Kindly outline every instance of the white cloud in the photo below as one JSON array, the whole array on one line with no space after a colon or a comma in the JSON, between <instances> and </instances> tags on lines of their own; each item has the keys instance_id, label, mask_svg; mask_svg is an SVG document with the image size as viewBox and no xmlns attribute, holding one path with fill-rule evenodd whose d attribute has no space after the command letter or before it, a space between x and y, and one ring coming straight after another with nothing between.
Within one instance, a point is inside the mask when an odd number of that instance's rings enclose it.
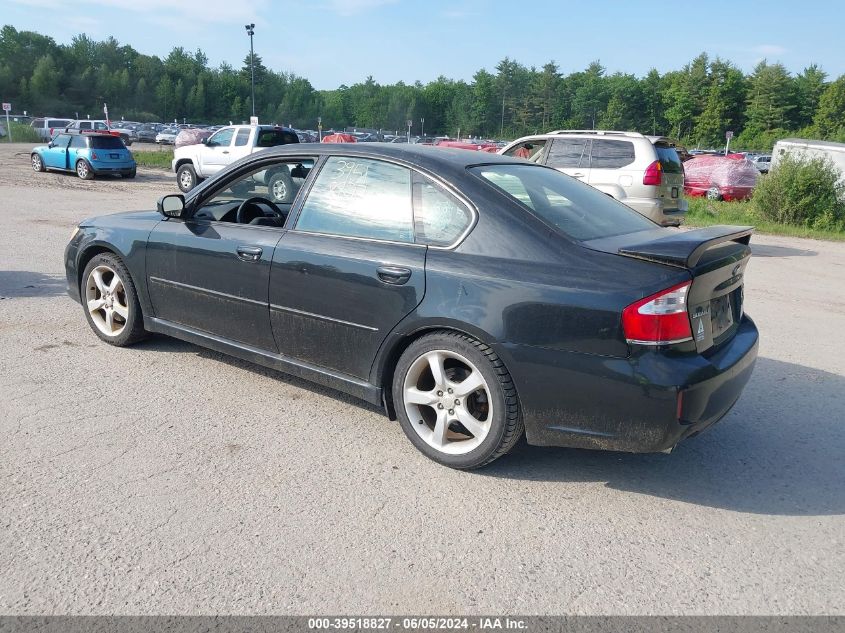
<instances>
[{"instance_id":1,"label":"white cloud","mask_svg":"<svg viewBox=\"0 0 845 633\"><path fill-rule=\"evenodd\" d=\"M752 50L756 53L765 56L778 56L782 55L787 52L786 48L782 46L773 44L763 44L755 46Z\"/></svg>"},{"instance_id":2,"label":"white cloud","mask_svg":"<svg viewBox=\"0 0 845 633\"><path fill-rule=\"evenodd\" d=\"M388 5L393 4L399 0L328 0L328 9L333 12L342 16L349 16L365 12Z\"/></svg>"}]
</instances>

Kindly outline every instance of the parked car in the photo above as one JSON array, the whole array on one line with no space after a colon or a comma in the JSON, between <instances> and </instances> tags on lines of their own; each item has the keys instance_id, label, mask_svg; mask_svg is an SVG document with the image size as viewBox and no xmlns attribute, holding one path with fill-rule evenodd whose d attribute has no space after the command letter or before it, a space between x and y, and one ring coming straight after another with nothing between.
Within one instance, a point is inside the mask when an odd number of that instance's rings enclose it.
<instances>
[{"instance_id":1,"label":"parked car","mask_svg":"<svg viewBox=\"0 0 845 633\"><path fill-rule=\"evenodd\" d=\"M747 199L751 197L759 174L755 166L743 157L731 157L711 155L700 155L684 163L685 175L684 188L687 195L700 197L705 195L708 199L730 201Z\"/></svg>"},{"instance_id":2,"label":"parked car","mask_svg":"<svg viewBox=\"0 0 845 633\"><path fill-rule=\"evenodd\" d=\"M74 172L82 179L88 180L100 175L120 175L125 178L134 178L136 174L136 164L131 152L125 146L120 138L106 132L61 132L46 145L38 146L33 149L30 157L33 169L37 172L52 170Z\"/></svg>"},{"instance_id":3,"label":"parked car","mask_svg":"<svg viewBox=\"0 0 845 633\"><path fill-rule=\"evenodd\" d=\"M664 451L711 426L732 408L750 377L758 349L758 330L743 309L743 276L750 257L751 227L716 226L682 233L663 228L601 192L549 168L505 156L404 144L286 145L247 156L190 193L163 196L156 211L122 213L83 221L73 235L64 255L69 294L78 301L94 334L110 345L130 345L152 332L170 335L349 393L385 409L416 447L434 461L456 468L477 468L507 453L524 433L530 444L644 452ZM256 184L256 175L269 169L300 174L303 183L289 203L275 203L268 187ZM243 385L228 385L233 394L251 391L246 378Z\"/></svg>"},{"instance_id":4,"label":"parked car","mask_svg":"<svg viewBox=\"0 0 845 633\"><path fill-rule=\"evenodd\" d=\"M162 128L161 124L155 123L144 123L136 131L137 137L139 142L155 142L156 136Z\"/></svg>"},{"instance_id":5,"label":"parked car","mask_svg":"<svg viewBox=\"0 0 845 633\"><path fill-rule=\"evenodd\" d=\"M765 174L769 172L771 164L772 156L770 155L754 155L747 158L755 167L760 173Z\"/></svg>"},{"instance_id":6,"label":"parked car","mask_svg":"<svg viewBox=\"0 0 845 633\"><path fill-rule=\"evenodd\" d=\"M171 127L169 128L165 128L156 134L155 141L158 144L167 145L171 145L175 144L175 140L181 130L179 128Z\"/></svg>"},{"instance_id":7,"label":"parked car","mask_svg":"<svg viewBox=\"0 0 845 633\"><path fill-rule=\"evenodd\" d=\"M45 117L40 117L32 120L30 126L38 135L43 140L48 141L59 132L63 130L73 123L73 119L64 119Z\"/></svg>"},{"instance_id":8,"label":"parked car","mask_svg":"<svg viewBox=\"0 0 845 633\"><path fill-rule=\"evenodd\" d=\"M551 133L521 138L509 144L499 152L504 155L525 158L533 162L553 167L598 189L613 198L629 206L650 219L664 226L677 226L681 224L689 205L683 198L684 168L671 140L664 137L648 137L632 132L581 130L560 130Z\"/></svg>"},{"instance_id":9,"label":"parked car","mask_svg":"<svg viewBox=\"0 0 845 633\"><path fill-rule=\"evenodd\" d=\"M83 119L72 121L65 129L65 131L72 132L88 132L93 131L109 133L120 138L126 146L130 146L133 140L129 132L125 130L120 131L115 129L105 120L99 120Z\"/></svg>"},{"instance_id":10,"label":"parked car","mask_svg":"<svg viewBox=\"0 0 845 633\"><path fill-rule=\"evenodd\" d=\"M180 147L175 150L171 168L176 175L178 185L181 191L188 192L204 179L214 175L236 160L260 150L286 144L299 144L299 139L291 129L264 125L255 126L247 125L223 127L200 144ZM270 185L276 202L287 202L292 193L292 184L287 174L275 174L268 172L266 184Z\"/></svg>"},{"instance_id":11,"label":"parked car","mask_svg":"<svg viewBox=\"0 0 845 633\"><path fill-rule=\"evenodd\" d=\"M188 145L193 145L200 144L207 139L213 134L212 130L205 128L187 128L179 131L174 141L174 144L176 148L182 147Z\"/></svg>"},{"instance_id":12,"label":"parked car","mask_svg":"<svg viewBox=\"0 0 845 633\"><path fill-rule=\"evenodd\" d=\"M340 132L342 133L333 133L326 135L322 136L322 143L354 143L358 142L357 137L351 134Z\"/></svg>"}]
</instances>

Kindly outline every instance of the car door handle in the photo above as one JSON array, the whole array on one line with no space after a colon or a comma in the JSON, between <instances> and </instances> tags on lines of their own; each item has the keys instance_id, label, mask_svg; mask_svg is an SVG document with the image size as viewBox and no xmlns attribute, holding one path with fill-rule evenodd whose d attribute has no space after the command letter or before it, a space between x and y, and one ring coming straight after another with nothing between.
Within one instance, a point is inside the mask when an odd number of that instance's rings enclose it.
<instances>
[{"instance_id":1,"label":"car door handle","mask_svg":"<svg viewBox=\"0 0 845 633\"><path fill-rule=\"evenodd\" d=\"M377 274L380 280L386 283L396 285L404 285L410 278L411 274L411 270L406 268L394 266L382 266L377 269Z\"/></svg>"},{"instance_id":2,"label":"car door handle","mask_svg":"<svg viewBox=\"0 0 845 633\"><path fill-rule=\"evenodd\" d=\"M573 177L580 178L584 177L584 174L582 173L575 173L574 172Z\"/></svg>"},{"instance_id":3,"label":"car door handle","mask_svg":"<svg viewBox=\"0 0 845 633\"><path fill-rule=\"evenodd\" d=\"M225 150L221 153L227 154L230 152L227 150Z\"/></svg>"},{"instance_id":4,"label":"car door handle","mask_svg":"<svg viewBox=\"0 0 845 633\"><path fill-rule=\"evenodd\" d=\"M238 246L236 250L238 258L247 262L258 262L260 259L263 252L263 249L259 247L249 246Z\"/></svg>"}]
</instances>

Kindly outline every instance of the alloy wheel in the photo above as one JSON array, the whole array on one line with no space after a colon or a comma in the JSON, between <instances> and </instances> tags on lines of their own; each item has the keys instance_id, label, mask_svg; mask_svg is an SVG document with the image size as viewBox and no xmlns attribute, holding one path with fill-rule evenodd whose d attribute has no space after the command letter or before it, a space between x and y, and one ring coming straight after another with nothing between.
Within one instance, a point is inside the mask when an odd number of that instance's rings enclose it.
<instances>
[{"instance_id":1,"label":"alloy wheel","mask_svg":"<svg viewBox=\"0 0 845 633\"><path fill-rule=\"evenodd\" d=\"M490 431L493 414L490 388L478 368L469 360L456 352L444 350L434 350L423 354L412 363L406 374L403 386L403 405L414 430L431 447L446 454L457 455L466 454L478 447L485 439Z\"/></svg>"},{"instance_id":2,"label":"alloy wheel","mask_svg":"<svg viewBox=\"0 0 845 633\"><path fill-rule=\"evenodd\" d=\"M79 177L84 179L88 174L88 169L87 164L83 161L79 161L77 165L77 173Z\"/></svg>"},{"instance_id":3,"label":"alloy wheel","mask_svg":"<svg viewBox=\"0 0 845 633\"><path fill-rule=\"evenodd\" d=\"M41 171L42 167L42 162L39 156L34 154L31 160L33 169L38 172Z\"/></svg>"},{"instance_id":4,"label":"alloy wheel","mask_svg":"<svg viewBox=\"0 0 845 633\"><path fill-rule=\"evenodd\" d=\"M126 326L129 316L129 308L124 284L116 272L108 266L100 265L93 269L87 278L85 296L87 309L96 327L105 335L111 337L120 335Z\"/></svg>"}]
</instances>

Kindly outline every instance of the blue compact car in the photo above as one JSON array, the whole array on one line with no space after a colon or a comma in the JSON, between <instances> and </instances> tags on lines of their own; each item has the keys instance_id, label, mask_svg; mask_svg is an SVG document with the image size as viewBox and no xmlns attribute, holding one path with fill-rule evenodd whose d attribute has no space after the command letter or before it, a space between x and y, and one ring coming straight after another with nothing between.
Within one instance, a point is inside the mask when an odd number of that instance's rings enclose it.
<instances>
[{"instance_id":1,"label":"blue compact car","mask_svg":"<svg viewBox=\"0 0 845 633\"><path fill-rule=\"evenodd\" d=\"M60 133L47 145L35 147L31 154L31 162L34 170L40 172L51 170L74 172L82 179L92 179L96 176L108 174L120 175L125 178L134 178L136 174L136 163L132 155L119 137L108 134L85 133L81 134L67 133Z\"/></svg>"}]
</instances>

